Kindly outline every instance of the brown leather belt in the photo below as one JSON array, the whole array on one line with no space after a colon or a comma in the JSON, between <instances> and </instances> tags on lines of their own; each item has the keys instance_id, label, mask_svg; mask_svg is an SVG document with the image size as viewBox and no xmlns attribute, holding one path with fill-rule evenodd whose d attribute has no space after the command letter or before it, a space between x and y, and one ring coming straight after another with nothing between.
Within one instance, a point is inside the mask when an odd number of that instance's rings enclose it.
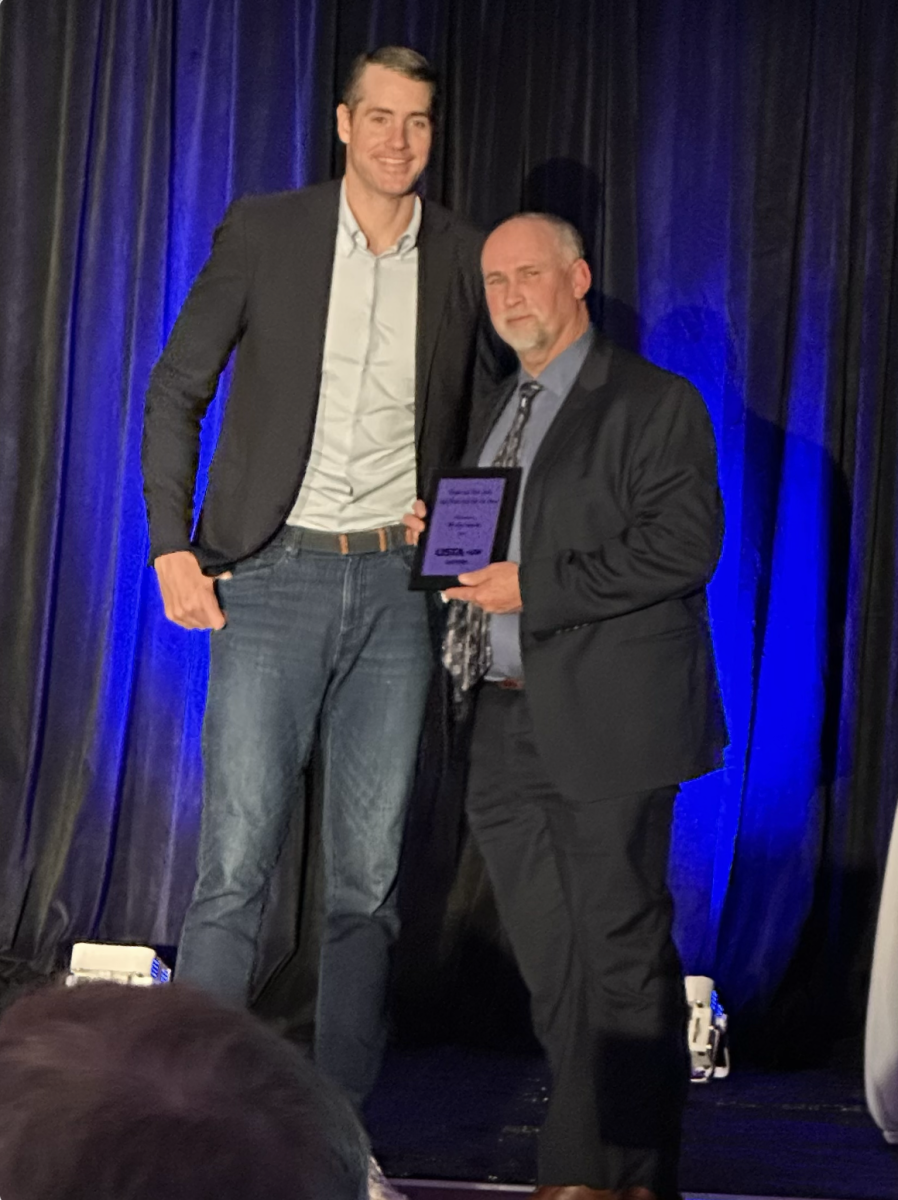
<instances>
[{"instance_id":1,"label":"brown leather belt","mask_svg":"<svg viewBox=\"0 0 898 1200\"><path fill-rule=\"evenodd\" d=\"M342 533L334 533L308 529L304 527L287 525L284 530L284 535L292 545L310 550L341 554L381 552L412 544L412 532L401 523L375 529Z\"/></svg>"}]
</instances>

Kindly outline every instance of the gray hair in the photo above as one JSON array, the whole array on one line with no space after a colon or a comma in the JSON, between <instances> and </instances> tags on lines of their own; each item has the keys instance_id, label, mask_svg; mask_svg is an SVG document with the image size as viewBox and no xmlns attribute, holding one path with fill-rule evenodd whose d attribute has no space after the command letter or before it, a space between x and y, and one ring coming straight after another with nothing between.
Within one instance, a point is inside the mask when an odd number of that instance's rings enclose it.
<instances>
[{"instance_id":1,"label":"gray hair","mask_svg":"<svg viewBox=\"0 0 898 1200\"><path fill-rule=\"evenodd\" d=\"M586 257L585 245L582 236L575 226L563 218L553 213L548 212L526 211L514 215L501 222L496 228L512 221L519 220L538 221L548 225L555 233L560 245L569 257L570 262Z\"/></svg>"},{"instance_id":2,"label":"gray hair","mask_svg":"<svg viewBox=\"0 0 898 1200\"><path fill-rule=\"evenodd\" d=\"M351 64L342 93L342 102L352 111L361 99L361 79L368 65L379 65L414 81L429 85L431 94L430 115L433 120L438 96L438 76L425 57L411 48L400 46L385 46L358 55Z\"/></svg>"}]
</instances>

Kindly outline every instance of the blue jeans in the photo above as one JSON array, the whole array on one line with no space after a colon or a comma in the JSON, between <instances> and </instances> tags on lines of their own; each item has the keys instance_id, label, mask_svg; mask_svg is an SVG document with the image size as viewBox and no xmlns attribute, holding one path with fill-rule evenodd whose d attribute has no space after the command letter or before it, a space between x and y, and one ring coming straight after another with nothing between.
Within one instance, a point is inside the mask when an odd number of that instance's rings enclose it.
<instances>
[{"instance_id":1,"label":"blue jeans","mask_svg":"<svg viewBox=\"0 0 898 1200\"><path fill-rule=\"evenodd\" d=\"M237 565L232 579L217 584L228 625L211 636L210 680L203 734L205 781L197 880L179 946L177 979L195 983L228 1003L247 1003L264 904L294 804L301 802L303 774L317 729L323 750L323 842L325 897L314 1054L318 1065L360 1103L375 1082L385 1042L385 1001L390 951L398 932L396 886L401 844L432 660L424 595L408 591L412 547L343 555L300 548L297 532L287 527L264 550Z\"/></svg>"}]
</instances>

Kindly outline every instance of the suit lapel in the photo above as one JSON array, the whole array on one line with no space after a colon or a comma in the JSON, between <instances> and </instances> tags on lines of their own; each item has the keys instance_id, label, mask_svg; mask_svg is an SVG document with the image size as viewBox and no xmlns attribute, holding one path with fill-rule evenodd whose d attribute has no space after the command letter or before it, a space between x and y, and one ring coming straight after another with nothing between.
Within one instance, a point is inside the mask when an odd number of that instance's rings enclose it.
<instances>
[{"instance_id":1,"label":"suit lapel","mask_svg":"<svg viewBox=\"0 0 898 1200\"><path fill-rule=\"evenodd\" d=\"M595 343L587 356L574 384L542 441L531 466L522 503L522 532L530 527L528 512L530 497L536 494L540 482L552 464L572 438L583 432L582 413L596 403L596 395L607 383L613 344L597 332Z\"/></svg>"},{"instance_id":2,"label":"suit lapel","mask_svg":"<svg viewBox=\"0 0 898 1200\"><path fill-rule=\"evenodd\" d=\"M597 340L587 356L573 385L546 434L534 458L529 476L531 480L544 472L566 442L580 427L580 414L584 405L592 403L594 395L606 382L610 358L610 343L597 335Z\"/></svg>"},{"instance_id":3,"label":"suit lapel","mask_svg":"<svg viewBox=\"0 0 898 1200\"><path fill-rule=\"evenodd\" d=\"M295 253L292 262L302 262L302 271L290 270L290 279L295 280L297 310L302 314L303 338L309 344L318 348L314 385L317 395L320 389L339 214L340 180L322 186L312 195L307 195L307 203L311 200L311 211L298 210L294 231L296 242Z\"/></svg>"},{"instance_id":4,"label":"suit lapel","mask_svg":"<svg viewBox=\"0 0 898 1200\"><path fill-rule=\"evenodd\" d=\"M416 347L415 420L416 442L421 438L429 381L444 308L455 267L455 242L446 215L439 209L422 201L423 209L419 240L418 279L418 313Z\"/></svg>"}]
</instances>

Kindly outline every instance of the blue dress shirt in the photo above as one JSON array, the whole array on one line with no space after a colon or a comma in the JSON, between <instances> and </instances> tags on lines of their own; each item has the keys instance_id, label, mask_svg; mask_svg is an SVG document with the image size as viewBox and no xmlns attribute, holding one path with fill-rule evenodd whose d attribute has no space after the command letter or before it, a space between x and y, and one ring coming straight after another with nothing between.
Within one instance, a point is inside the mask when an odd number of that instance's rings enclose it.
<instances>
[{"instance_id":1,"label":"blue dress shirt","mask_svg":"<svg viewBox=\"0 0 898 1200\"><path fill-rule=\"evenodd\" d=\"M522 503L530 469L542 441L573 386L594 340L592 327L549 363L536 379L542 388L533 399L531 411L523 430L520 457L522 476L511 533L507 559L520 563L520 535ZM492 664L486 678L492 680L524 677L520 645L520 613L492 614L489 624ZM479 465L485 467L491 464L511 426L519 401L518 386L532 377L521 367L517 387L493 427L479 458Z\"/></svg>"}]
</instances>

